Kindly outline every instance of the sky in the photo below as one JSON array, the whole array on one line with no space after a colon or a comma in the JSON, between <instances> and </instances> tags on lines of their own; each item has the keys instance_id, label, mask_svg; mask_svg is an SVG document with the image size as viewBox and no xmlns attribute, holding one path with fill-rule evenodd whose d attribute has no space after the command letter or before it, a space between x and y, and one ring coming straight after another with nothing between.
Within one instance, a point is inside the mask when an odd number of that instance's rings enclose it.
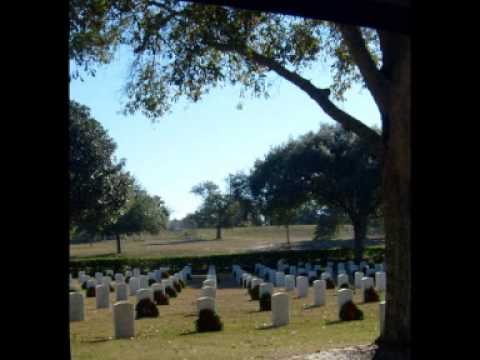
<instances>
[{"instance_id":1,"label":"sky","mask_svg":"<svg viewBox=\"0 0 480 360\"><path fill-rule=\"evenodd\" d=\"M171 112L154 123L139 113L127 116L119 114L126 99L122 90L127 78L129 57L125 50L121 50L113 63L99 67L95 77L84 76L84 81L72 80L70 84L70 98L90 108L92 117L100 122L117 144L116 158L126 158L126 168L150 194L160 196L171 211L170 219L179 219L196 210L201 203L199 197L190 193L191 187L209 179L225 190L225 178L231 173L242 171L248 172L256 159L263 158L272 146L278 145L309 131L316 131L322 123L334 123L309 96L290 83L274 75L270 76L273 82L269 99L247 97L240 99L240 88L227 85L209 92L197 104L183 99L173 106ZM368 91L357 86L347 92L346 101L336 105L370 126L380 126L380 115L372 98ZM328 67L320 65L302 74L318 86L328 86L331 82ZM243 106L240 111L237 106L241 100Z\"/></svg>"}]
</instances>

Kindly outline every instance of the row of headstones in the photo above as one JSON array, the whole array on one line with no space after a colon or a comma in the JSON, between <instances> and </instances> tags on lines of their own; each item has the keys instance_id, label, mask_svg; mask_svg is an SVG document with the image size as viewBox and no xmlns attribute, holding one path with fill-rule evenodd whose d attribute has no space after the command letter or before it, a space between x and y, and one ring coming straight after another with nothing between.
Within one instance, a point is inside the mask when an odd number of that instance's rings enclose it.
<instances>
[{"instance_id":1,"label":"row of headstones","mask_svg":"<svg viewBox=\"0 0 480 360\"><path fill-rule=\"evenodd\" d=\"M285 291L292 291L296 286L299 297L306 297L308 294L309 279L314 279L318 278L317 270L310 270L307 277L302 275L296 277L291 274L286 275L283 271L277 271L261 264L255 264L255 273L258 274L258 277L264 279L268 273L269 282L272 282L274 286L281 287L285 287ZM355 271L353 275L354 287L358 289L366 289L374 286L379 291L386 291L386 273L383 271L378 271L374 272L375 280L375 285L372 278L359 271ZM337 276L337 287L340 287L345 284L350 287L349 275L341 271ZM245 276L242 280L242 277L246 272L240 269L239 265L234 265L232 268L233 275L237 282L245 281ZM322 272L320 280L332 279L332 274L327 266L326 270Z\"/></svg>"},{"instance_id":2,"label":"row of headstones","mask_svg":"<svg viewBox=\"0 0 480 360\"><path fill-rule=\"evenodd\" d=\"M232 269L235 279L246 287L253 288L258 285L259 287L259 296L261 299L263 294L268 293L271 297L272 321L272 326L279 326L288 324L289 320L289 297L287 293L295 288L295 277L292 275L286 275L280 272L276 272L277 283L279 276L285 280L285 292L280 291L274 294L273 289L274 284L270 282L266 282L242 270L240 266L234 265ZM314 306L326 305L326 281L322 279L313 281L314 297ZM353 291L349 289L340 289L337 293L337 303L339 311L346 302L353 300ZM307 277L303 276L297 276L297 294L299 298L308 296L308 292L309 282ZM373 279L368 277L363 277L361 285L361 294L364 295L366 289L373 286ZM380 324L382 330L383 328L385 302L380 302ZM340 278L339 283L345 280L345 278ZM346 274L339 274L340 277ZM283 284L283 281L278 282Z\"/></svg>"},{"instance_id":3,"label":"row of headstones","mask_svg":"<svg viewBox=\"0 0 480 360\"><path fill-rule=\"evenodd\" d=\"M127 283L122 283L116 284L117 294L117 300L113 306L113 318L115 338L129 338L134 336L135 332L134 322L135 318L134 311L134 305L128 302L127 289ZM70 321L84 321L84 299L82 294L77 292L70 292ZM161 283L153 283L149 289L147 284L147 288L143 288L136 290L135 294L137 298L137 303L148 297L153 303L154 297L154 292L161 290L165 295L165 288L170 282ZM96 292L96 308L110 308L109 295L109 288L104 284L100 284L95 286ZM191 267L187 266L179 273L173 275L178 277L183 278L187 273L191 273ZM164 280L173 280L169 278Z\"/></svg>"},{"instance_id":4,"label":"row of headstones","mask_svg":"<svg viewBox=\"0 0 480 360\"><path fill-rule=\"evenodd\" d=\"M200 290L200 296L197 300L197 313L204 309L209 309L216 313L216 299L217 279L216 270L214 265L209 265L208 271L206 276L206 280L202 281L202 286Z\"/></svg>"}]
</instances>

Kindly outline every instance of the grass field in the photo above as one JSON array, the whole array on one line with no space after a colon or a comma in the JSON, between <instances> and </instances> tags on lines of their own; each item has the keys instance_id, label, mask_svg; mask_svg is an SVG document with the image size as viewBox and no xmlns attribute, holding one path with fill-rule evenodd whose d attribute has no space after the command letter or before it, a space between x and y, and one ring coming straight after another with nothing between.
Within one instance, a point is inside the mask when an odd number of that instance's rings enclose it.
<instances>
[{"instance_id":1,"label":"grass field","mask_svg":"<svg viewBox=\"0 0 480 360\"><path fill-rule=\"evenodd\" d=\"M149 360L186 359L190 360L209 359L213 360L228 359L281 359L293 355L314 352L336 347L372 343L379 333L378 303L358 304L359 296L358 291L353 300L364 313L364 321L338 322L335 290L327 290L327 306L305 309L303 304L310 304L314 301L311 287L308 298L296 299L291 295L290 324L283 327L262 329L271 322L271 312L258 312L258 301L251 301L245 290L233 284L232 277L228 274L219 274L220 281L217 293L217 310L224 324L224 331L198 334L194 332L196 301L200 293L200 280L191 284L179 294L177 298L172 298L169 306L159 306L160 317L152 319L135 320L136 337L132 339L113 340L113 330L112 309L95 310L95 298L86 298L85 322L70 322L70 337L72 358L76 360L98 359L107 360L128 359ZM129 301L135 304L135 297L130 297ZM115 294L111 293L110 297L113 302Z\"/></svg>"},{"instance_id":2,"label":"grass field","mask_svg":"<svg viewBox=\"0 0 480 360\"><path fill-rule=\"evenodd\" d=\"M187 236L182 232L165 231L156 236L144 236L138 239L132 239L122 240L122 251L124 255L141 257L158 256L166 257L171 256L192 256L239 253L250 251L267 250L277 249L286 243L286 237L285 228L280 226L266 226L262 227L247 227L227 229L222 230L223 239L215 241L215 229L198 229ZM314 234L315 225L295 225L290 227L290 240L293 246L344 246L352 239L351 227L344 226L333 239L329 241L315 242L311 241ZM76 244L70 246L70 257L76 257L95 256L116 253L116 241L103 241L92 244ZM381 234L372 234L370 236L381 236Z\"/></svg>"}]
</instances>

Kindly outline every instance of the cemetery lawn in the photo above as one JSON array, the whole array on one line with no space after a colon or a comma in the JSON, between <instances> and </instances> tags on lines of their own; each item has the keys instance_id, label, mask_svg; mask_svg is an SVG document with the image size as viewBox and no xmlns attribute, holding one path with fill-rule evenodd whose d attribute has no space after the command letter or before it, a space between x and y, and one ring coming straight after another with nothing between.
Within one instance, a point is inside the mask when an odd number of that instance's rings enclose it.
<instances>
[{"instance_id":1,"label":"cemetery lawn","mask_svg":"<svg viewBox=\"0 0 480 360\"><path fill-rule=\"evenodd\" d=\"M286 244L286 234L284 226L263 226L259 227L243 227L226 229L222 229L222 239L215 240L216 229L199 229L191 231L187 238L184 231L164 231L157 235L146 235L139 238L128 238L122 241L122 254L131 257L150 257L193 256L242 253L250 251L269 250L277 250ZM315 225L291 225L290 230L291 246L300 248L305 247L350 247L353 236L351 226L342 226L332 240L313 241ZM70 244L70 257L90 257L112 255L116 255L116 240L106 240L91 244ZM382 238L383 234L372 231L368 235L373 238Z\"/></svg>"},{"instance_id":2,"label":"cemetery lawn","mask_svg":"<svg viewBox=\"0 0 480 360\"><path fill-rule=\"evenodd\" d=\"M379 303L359 304L359 291L354 296L354 301L364 314L364 321L338 322L335 290L327 290L327 306L305 309L304 304L313 304L313 290L310 286L308 298L296 299L292 292L290 304L290 324L279 328L267 328L271 321L271 312L258 312L259 305L258 301L251 301L245 290L234 284L230 274L219 274L220 283L217 292L217 310L224 324L224 331L218 332L195 334L196 301L200 293L201 280L192 281L176 298L170 299L170 306L158 306L160 314L159 318L135 320L136 338L119 340L113 339L113 331L112 308L95 310L95 298L85 298L85 321L70 323L70 339L72 359L76 360L99 359L118 360L199 359L282 359L290 356L315 352L337 347L372 343L379 335ZM135 304L135 297L129 296L129 301ZM114 300L114 293L110 293L111 304Z\"/></svg>"}]
</instances>

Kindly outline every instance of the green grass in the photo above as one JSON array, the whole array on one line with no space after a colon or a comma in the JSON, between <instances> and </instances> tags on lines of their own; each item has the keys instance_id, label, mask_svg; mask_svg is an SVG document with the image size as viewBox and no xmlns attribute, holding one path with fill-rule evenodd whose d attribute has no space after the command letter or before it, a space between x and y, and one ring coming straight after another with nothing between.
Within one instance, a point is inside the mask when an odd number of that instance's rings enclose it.
<instances>
[{"instance_id":1,"label":"green grass","mask_svg":"<svg viewBox=\"0 0 480 360\"><path fill-rule=\"evenodd\" d=\"M166 231L156 236L144 236L139 239L130 238L122 242L122 252L125 256L134 257L148 257L197 256L219 254L231 254L259 250L277 249L286 243L285 227L280 226L267 226L263 227L247 227L227 229L222 230L223 239L215 241L215 229L199 229L192 232L190 236L193 241L189 242L183 242L186 238L183 231ZM104 256L116 253L116 242L112 240L99 242L92 245L88 244L76 244L70 246L70 257L93 257ZM315 225L293 225L290 230L291 243L294 245L303 241L310 241L313 237ZM351 227L344 226L335 238L341 246L342 240L351 239L352 235Z\"/></svg>"},{"instance_id":2,"label":"green grass","mask_svg":"<svg viewBox=\"0 0 480 360\"><path fill-rule=\"evenodd\" d=\"M304 305L313 303L313 291L310 287L308 298L298 299L291 297L290 325L278 328L267 328L271 321L271 312L259 312L259 301L250 301L245 289L234 287L217 289L217 309L225 328L220 332L198 334L194 332L194 324L196 307L195 302L200 293L200 289L188 287L176 298L172 299L169 306L159 306L160 318L135 320L136 334L135 339L116 340L112 338L113 330L112 309L95 310L95 299L85 298L86 307L85 322L70 322L70 335L72 358L77 360L98 359L110 360L135 359L147 360L166 359L219 359L280 359L293 355L320 351L334 347L365 344L372 343L379 334L378 303L358 304L359 292L354 296L354 300L364 313L364 320L345 323L338 322L335 290L327 290L327 306L305 309ZM221 275L219 280L225 280L230 275ZM135 298L130 296L129 301L135 303ZM111 294L112 303L115 294Z\"/></svg>"}]
</instances>

